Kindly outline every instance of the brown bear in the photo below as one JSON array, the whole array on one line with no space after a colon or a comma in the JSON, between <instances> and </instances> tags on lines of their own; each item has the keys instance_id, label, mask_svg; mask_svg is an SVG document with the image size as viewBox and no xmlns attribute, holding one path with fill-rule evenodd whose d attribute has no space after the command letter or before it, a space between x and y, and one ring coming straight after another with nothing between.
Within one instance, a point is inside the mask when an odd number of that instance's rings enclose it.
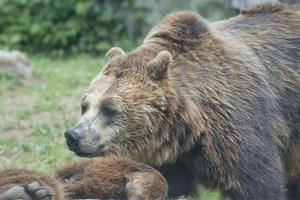
<instances>
[{"instance_id":1,"label":"brown bear","mask_svg":"<svg viewBox=\"0 0 300 200\"><path fill-rule=\"evenodd\" d=\"M76 199L108 199L121 200L125 199L134 200L141 200L139 199L151 200L155 199L162 200L166 198L167 194L167 184L164 178L155 170L152 167L126 159L111 156L94 160L78 161L71 165L62 168L57 171L55 177L49 177L36 172L22 169L10 169L0 173L0 200L13 200L17 199L30 200L53 200Z\"/></svg>"},{"instance_id":2,"label":"brown bear","mask_svg":"<svg viewBox=\"0 0 300 200\"><path fill-rule=\"evenodd\" d=\"M223 195L235 200L269 200L300 199L300 54L300 13L296 8L283 5L262 5L242 12L236 17L227 20L209 23L194 12L186 11L171 14L151 30L141 46L127 54L119 48L112 48L105 56L106 63L98 76L90 83L82 100L82 115L77 125L65 132L66 141L70 149L80 156L91 157L113 154L126 157L155 166L165 177L169 185L169 198L193 193L198 183L221 190Z\"/></svg>"}]
</instances>

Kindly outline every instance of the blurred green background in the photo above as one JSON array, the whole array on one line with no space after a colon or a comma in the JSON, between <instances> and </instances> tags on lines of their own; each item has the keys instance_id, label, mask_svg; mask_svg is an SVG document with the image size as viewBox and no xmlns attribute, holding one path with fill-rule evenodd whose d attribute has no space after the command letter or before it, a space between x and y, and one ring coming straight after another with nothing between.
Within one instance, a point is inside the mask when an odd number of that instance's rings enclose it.
<instances>
[{"instance_id":1,"label":"blurred green background","mask_svg":"<svg viewBox=\"0 0 300 200\"><path fill-rule=\"evenodd\" d=\"M236 14L233 7L244 7L251 4L263 2L276 2L279 0L171 0L152 0L150 1L138 0L69 0L65 1L55 0L0 0L0 49L18 49L32 53L49 53L53 55L61 55L87 52L88 53L97 54L105 52L110 47L116 45L129 49L131 47L136 45L152 26L166 14L173 11L178 10L189 9L198 11L204 17L212 21L227 18ZM290 3L296 2L296 0L285 0Z\"/></svg>"},{"instance_id":2,"label":"blurred green background","mask_svg":"<svg viewBox=\"0 0 300 200\"><path fill-rule=\"evenodd\" d=\"M213 19L219 19L234 15L231 5L231 1L217 0L187 1L177 0L170 1L116 0L70 0L66 1L54 0L0 0L0 48L18 49L33 53L49 53L56 55L79 53L85 52L95 54L102 53L112 46L117 45L126 48L133 46L142 38L154 23L167 13L175 10L188 9L199 10L206 17Z\"/></svg>"},{"instance_id":3,"label":"blurred green background","mask_svg":"<svg viewBox=\"0 0 300 200\"><path fill-rule=\"evenodd\" d=\"M197 11L204 17L211 21L227 18L238 14L236 10L256 0L196 0L154 0L148 1L140 0L8 0L0 0L0 50L20 50L28 55L34 75L28 79L13 71L0 68L0 170L12 167L24 167L34 169L47 173L51 173L61 166L78 158L71 153L66 147L63 135L64 130L74 125L80 116L80 103L85 87L100 70L103 63L103 55L111 46L119 46L128 51L134 48L140 43L151 27L165 15L173 11L190 9ZM202 188L200 190L202 199L213 200L221 198L219 193L206 190ZM295 3L295 0L289 0L289 3Z\"/></svg>"}]
</instances>

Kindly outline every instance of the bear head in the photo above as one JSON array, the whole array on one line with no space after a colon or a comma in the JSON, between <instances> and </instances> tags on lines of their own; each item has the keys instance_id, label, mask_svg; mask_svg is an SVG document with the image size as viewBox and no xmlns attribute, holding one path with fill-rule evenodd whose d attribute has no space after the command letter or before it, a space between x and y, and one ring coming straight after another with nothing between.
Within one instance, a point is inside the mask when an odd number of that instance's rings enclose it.
<instances>
[{"instance_id":1,"label":"bear head","mask_svg":"<svg viewBox=\"0 0 300 200\"><path fill-rule=\"evenodd\" d=\"M65 134L69 148L80 156L92 157L110 154L125 156L145 163L158 165L166 161L171 159L172 155L176 154L176 149L171 150L164 147L179 143L171 141L173 136L167 133L170 128L169 123L173 123L173 126L180 129L179 124L172 122L179 104L179 99L174 82L176 78L172 77L171 70L174 60L178 55L177 50L184 46L184 43L188 43L189 47L193 44L198 44L197 40L208 32L208 24L200 18L198 14L186 11L173 14L169 16L161 23L155 27L148 35L141 46L126 55L122 49L115 47L111 48L105 55L105 64L100 73L89 85L82 100L82 115L79 121L75 127L68 130Z\"/></svg>"}]
</instances>

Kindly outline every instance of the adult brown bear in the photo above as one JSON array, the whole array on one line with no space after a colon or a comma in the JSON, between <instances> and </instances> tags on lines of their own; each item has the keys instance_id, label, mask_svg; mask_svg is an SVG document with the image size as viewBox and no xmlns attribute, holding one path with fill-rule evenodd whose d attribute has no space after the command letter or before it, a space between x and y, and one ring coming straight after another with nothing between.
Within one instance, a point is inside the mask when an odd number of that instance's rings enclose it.
<instances>
[{"instance_id":1,"label":"adult brown bear","mask_svg":"<svg viewBox=\"0 0 300 200\"><path fill-rule=\"evenodd\" d=\"M82 116L76 127L68 130L65 134L69 148L80 156L92 157L110 154L121 155L156 166L168 181L170 198L191 193L195 190L197 183L220 189L224 195L236 200L277 200L287 199L287 193L290 199L300 199L300 139L300 12L293 8L281 5L262 5L242 12L239 16L223 21L208 23L196 13L187 11L170 14L149 33L141 46L126 55L120 48L112 48L106 55L106 63L101 72L89 85L82 101Z\"/></svg>"}]
</instances>

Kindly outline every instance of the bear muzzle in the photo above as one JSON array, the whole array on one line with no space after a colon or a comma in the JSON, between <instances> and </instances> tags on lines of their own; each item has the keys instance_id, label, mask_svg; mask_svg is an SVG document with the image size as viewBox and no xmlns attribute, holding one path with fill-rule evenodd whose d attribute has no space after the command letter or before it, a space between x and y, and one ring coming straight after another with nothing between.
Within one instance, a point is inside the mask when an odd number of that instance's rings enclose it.
<instances>
[{"instance_id":1,"label":"bear muzzle","mask_svg":"<svg viewBox=\"0 0 300 200\"><path fill-rule=\"evenodd\" d=\"M77 148L79 143L80 138L79 133L73 128L71 128L66 131L65 130L64 136L65 134L66 141L68 148L72 151L76 151Z\"/></svg>"}]
</instances>

